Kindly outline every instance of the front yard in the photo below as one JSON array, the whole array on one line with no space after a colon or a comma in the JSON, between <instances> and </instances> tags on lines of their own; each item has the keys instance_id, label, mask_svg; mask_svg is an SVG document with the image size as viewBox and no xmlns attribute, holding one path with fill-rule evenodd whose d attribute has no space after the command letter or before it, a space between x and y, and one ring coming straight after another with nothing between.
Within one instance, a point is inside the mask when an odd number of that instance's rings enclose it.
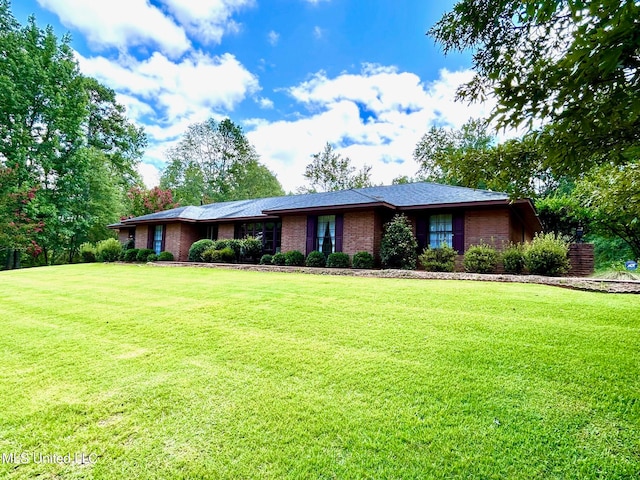
<instances>
[{"instance_id":1,"label":"front yard","mask_svg":"<svg viewBox=\"0 0 640 480\"><path fill-rule=\"evenodd\" d=\"M640 297L575 291L539 285L452 281L366 278L189 268L162 268L133 265L90 264L0 272L0 478L20 478L294 478L638 478L640 466Z\"/></svg>"}]
</instances>

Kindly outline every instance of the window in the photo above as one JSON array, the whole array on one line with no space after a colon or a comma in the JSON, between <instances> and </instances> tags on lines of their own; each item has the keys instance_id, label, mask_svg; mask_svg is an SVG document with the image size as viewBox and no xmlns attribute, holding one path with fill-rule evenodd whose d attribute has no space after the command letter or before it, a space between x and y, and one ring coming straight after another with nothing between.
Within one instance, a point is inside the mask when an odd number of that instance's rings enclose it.
<instances>
[{"instance_id":1,"label":"window","mask_svg":"<svg viewBox=\"0 0 640 480\"><path fill-rule=\"evenodd\" d=\"M324 215L322 216L318 216L317 223L317 228L315 250L318 250L322 252L327 256L336 251L335 247L336 243L335 239L336 235L336 219L335 215Z\"/></svg>"},{"instance_id":2,"label":"window","mask_svg":"<svg viewBox=\"0 0 640 480\"><path fill-rule=\"evenodd\" d=\"M262 241L264 253L274 254L281 248L281 222L271 221L266 222L256 222L236 224L234 238L241 239L249 237L254 237Z\"/></svg>"},{"instance_id":3,"label":"window","mask_svg":"<svg viewBox=\"0 0 640 480\"><path fill-rule=\"evenodd\" d=\"M218 224L208 224L210 225L206 225L205 237L204 238L216 241L218 237Z\"/></svg>"},{"instance_id":4,"label":"window","mask_svg":"<svg viewBox=\"0 0 640 480\"><path fill-rule=\"evenodd\" d=\"M156 254L159 255L163 248L163 241L164 225L156 225L155 227L153 239L153 245L152 247Z\"/></svg>"},{"instance_id":5,"label":"window","mask_svg":"<svg viewBox=\"0 0 640 480\"><path fill-rule=\"evenodd\" d=\"M429 248L439 248L444 243L450 247L453 247L453 223L451 214L442 214L438 215L432 215L429 219Z\"/></svg>"},{"instance_id":6,"label":"window","mask_svg":"<svg viewBox=\"0 0 640 480\"><path fill-rule=\"evenodd\" d=\"M320 251L328 255L334 252L342 252L343 244L343 226L344 222L342 213L335 215L327 215L315 216L311 215L307 217L306 248L306 255L313 251Z\"/></svg>"}]
</instances>

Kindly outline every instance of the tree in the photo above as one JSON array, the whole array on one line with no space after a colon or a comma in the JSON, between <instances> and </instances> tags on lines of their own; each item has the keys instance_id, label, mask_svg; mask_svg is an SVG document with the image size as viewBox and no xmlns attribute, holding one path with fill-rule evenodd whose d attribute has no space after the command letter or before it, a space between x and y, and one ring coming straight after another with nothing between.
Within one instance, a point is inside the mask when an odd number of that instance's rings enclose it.
<instances>
[{"instance_id":1,"label":"tree","mask_svg":"<svg viewBox=\"0 0 640 480\"><path fill-rule=\"evenodd\" d=\"M310 183L310 187L300 187L299 191L308 193L321 192L368 187L372 186L370 175L371 166L366 165L356 173L356 168L351 165L351 160L347 157L343 158L340 154L335 153L332 146L327 142L323 151L312 155L313 161L306 166L304 176Z\"/></svg>"},{"instance_id":2,"label":"tree","mask_svg":"<svg viewBox=\"0 0 640 480\"><path fill-rule=\"evenodd\" d=\"M149 190L138 186L135 186L130 188L127 194L130 203L125 216L131 218L166 210L178 207L180 205L174 202L171 190L164 190L156 186Z\"/></svg>"},{"instance_id":3,"label":"tree","mask_svg":"<svg viewBox=\"0 0 640 480\"><path fill-rule=\"evenodd\" d=\"M533 135L511 140L495 145L495 138L489 134L487 121L480 119L470 119L460 130L441 127L432 127L419 141L414 151L414 158L419 166L418 176L427 180L447 184L506 192L515 197L530 197L543 196L548 192L555 191L562 180L553 176L544 166L545 155Z\"/></svg>"},{"instance_id":4,"label":"tree","mask_svg":"<svg viewBox=\"0 0 640 480\"><path fill-rule=\"evenodd\" d=\"M461 0L427 32L443 45L445 51L473 49L475 77L458 91L459 98L472 101L494 96L498 102L493 114L500 127L515 127L525 123L531 128L539 121L549 125L538 133L547 150L542 167L556 176L568 175L576 177L593 166L609 162L621 165L638 156L640 135L640 31L637 26L640 10L639 2L614 0L590 1L562 0L523 1L509 0Z\"/></svg>"},{"instance_id":5,"label":"tree","mask_svg":"<svg viewBox=\"0 0 640 480\"><path fill-rule=\"evenodd\" d=\"M382 266L385 268L412 269L416 268L418 245L411 224L405 215L395 215L392 220L384 226L385 231L381 241L380 253Z\"/></svg>"},{"instance_id":6,"label":"tree","mask_svg":"<svg viewBox=\"0 0 640 480\"><path fill-rule=\"evenodd\" d=\"M587 207L587 215L593 229L606 236L614 236L622 239L629 245L636 259L640 258L640 184L638 180L640 173L640 164L634 163L623 166L603 165L593 170L576 184L575 198Z\"/></svg>"},{"instance_id":7,"label":"tree","mask_svg":"<svg viewBox=\"0 0 640 480\"><path fill-rule=\"evenodd\" d=\"M173 190L176 201L182 204L195 204L284 195L284 191L275 177L265 166L260 164L255 149L248 141L240 128L229 119L218 122L212 118L202 123L191 125L178 144L167 152L169 162L162 174L160 184L161 188Z\"/></svg>"},{"instance_id":8,"label":"tree","mask_svg":"<svg viewBox=\"0 0 640 480\"><path fill-rule=\"evenodd\" d=\"M123 184L131 182L135 176L135 165L144 145L144 133L127 122L113 92L80 74L68 36L58 40L50 26L41 31L32 16L24 27L11 16L8 0L0 0L0 168L11 172L10 178L13 194L30 195L27 203L19 202L17 210L5 202L0 204L0 221L11 223L12 219L32 219L38 227L29 231L29 245L4 240L0 247L18 250L42 251L45 265L65 251L70 259L81 242L85 241L93 227L108 220L106 212L111 211L110 220L116 221L120 213L120 199L125 192Z\"/></svg>"}]
</instances>

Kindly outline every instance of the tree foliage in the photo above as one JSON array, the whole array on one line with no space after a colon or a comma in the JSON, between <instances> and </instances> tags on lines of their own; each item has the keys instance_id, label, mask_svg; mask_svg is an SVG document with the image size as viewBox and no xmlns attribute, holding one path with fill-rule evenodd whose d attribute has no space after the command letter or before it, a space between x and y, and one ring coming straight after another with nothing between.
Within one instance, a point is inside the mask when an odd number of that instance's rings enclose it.
<instances>
[{"instance_id":1,"label":"tree foliage","mask_svg":"<svg viewBox=\"0 0 640 480\"><path fill-rule=\"evenodd\" d=\"M65 251L71 259L79 246L93 235L107 236L104 225L118 219L126 184L136 181L135 166L145 142L144 133L128 122L112 91L81 75L67 36L58 40L51 27L40 29L32 16L23 27L12 17L8 0L0 0L0 169L11 173L8 182L12 194L29 195L28 203L18 202L17 209L5 202L0 205L1 230L5 230L12 220L29 219L38 227L25 230L27 239L19 242L0 239L0 248L43 254L43 263L49 263Z\"/></svg>"},{"instance_id":2,"label":"tree foliage","mask_svg":"<svg viewBox=\"0 0 640 480\"><path fill-rule=\"evenodd\" d=\"M157 186L149 189L138 186L132 186L127 193L129 204L125 217L131 218L171 209L180 206L173 199L173 195L171 190L164 190Z\"/></svg>"},{"instance_id":3,"label":"tree foliage","mask_svg":"<svg viewBox=\"0 0 640 480\"><path fill-rule=\"evenodd\" d=\"M174 193L175 200L184 205L284 195L284 191L277 179L265 166L259 163L257 153L245 136L241 128L229 119L218 122L212 118L204 122L191 125L178 144L167 152L169 162L162 174L160 186L165 189L171 189Z\"/></svg>"},{"instance_id":4,"label":"tree foliage","mask_svg":"<svg viewBox=\"0 0 640 480\"><path fill-rule=\"evenodd\" d=\"M593 170L583 179L578 182L573 196L587 208L586 213L588 220L595 231L606 236L614 236L622 239L629 245L636 259L640 257L640 181L640 164L632 163L624 166L603 165Z\"/></svg>"},{"instance_id":5,"label":"tree foliage","mask_svg":"<svg viewBox=\"0 0 640 480\"><path fill-rule=\"evenodd\" d=\"M498 104L493 113L500 127L514 127L523 124L533 127L539 121L549 124L540 135L547 147L546 166L556 175L578 175L592 166L607 161L624 164L629 157L637 156L640 136L640 31L637 24L640 13L639 2L614 0L590 1L562 0L525 1L505 0L461 0L428 32L443 46L445 51L473 49L475 77L458 91L459 98L473 101L495 96Z\"/></svg>"},{"instance_id":6,"label":"tree foliage","mask_svg":"<svg viewBox=\"0 0 640 480\"><path fill-rule=\"evenodd\" d=\"M372 186L370 173L372 168L366 165L361 169L356 172L356 167L351 165L351 160L347 157L343 157L334 151L333 147L327 142L323 151L317 153L312 155L312 162L306 166L304 176L309 183L309 187L301 187L299 191L305 193L324 192L349 189L352 188L360 188Z\"/></svg>"}]
</instances>

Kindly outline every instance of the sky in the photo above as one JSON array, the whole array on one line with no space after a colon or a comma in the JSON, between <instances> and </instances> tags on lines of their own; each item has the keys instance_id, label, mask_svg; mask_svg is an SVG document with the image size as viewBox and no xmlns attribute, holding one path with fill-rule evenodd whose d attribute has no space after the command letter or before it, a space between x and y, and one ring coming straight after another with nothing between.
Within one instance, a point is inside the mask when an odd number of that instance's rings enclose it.
<instances>
[{"instance_id":1,"label":"sky","mask_svg":"<svg viewBox=\"0 0 640 480\"><path fill-rule=\"evenodd\" d=\"M369 164L374 184L388 184L399 175L415 176L418 166L412 155L418 140L433 126L458 128L469 119L488 115L492 105L455 102L456 87L472 78L470 53L443 54L442 49L425 33L455 2L451 1L400 0L234 0L12 0L12 12L22 24L33 13L40 28L50 24L58 35L70 33L81 71L115 90L131 121L144 127L150 142L139 168L147 187L155 186L166 163L165 151L179 141L189 125L213 118L219 121L226 118L241 126L263 162L276 176L288 193L306 184L303 174L312 154L320 152L327 142L358 169Z\"/></svg>"}]
</instances>

